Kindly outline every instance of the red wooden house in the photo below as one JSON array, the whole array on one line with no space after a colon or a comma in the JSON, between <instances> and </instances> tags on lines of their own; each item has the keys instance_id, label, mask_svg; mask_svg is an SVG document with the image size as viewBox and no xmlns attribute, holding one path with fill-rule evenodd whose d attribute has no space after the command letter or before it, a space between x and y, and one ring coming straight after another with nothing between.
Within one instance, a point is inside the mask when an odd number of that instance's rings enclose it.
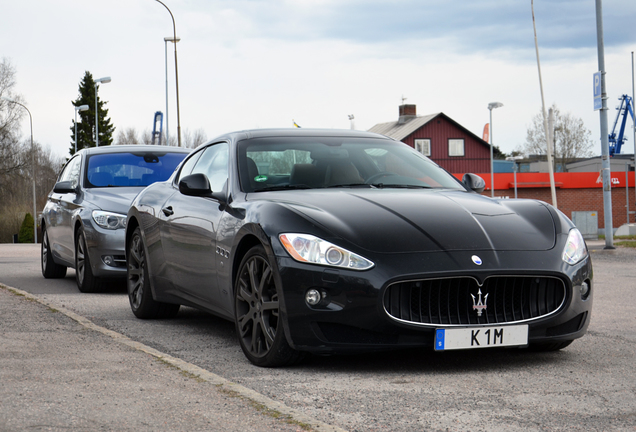
<instances>
[{"instance_id":1,"label":"red wooden house","mask_svg":"<svg viewBox=\"0 0 636 432\"><path fill-rule=\"evenodd\" d=\"M443 113L439 113L423 116L416 116L416 105L406 104L399 107L399 117L397 121L377 124L368 131L391 137L409 145L427 156L443 168L452 173L464 173L468 172L481 173L490 173L490 144L485 141Z\"/></svg>"}]
</instances>

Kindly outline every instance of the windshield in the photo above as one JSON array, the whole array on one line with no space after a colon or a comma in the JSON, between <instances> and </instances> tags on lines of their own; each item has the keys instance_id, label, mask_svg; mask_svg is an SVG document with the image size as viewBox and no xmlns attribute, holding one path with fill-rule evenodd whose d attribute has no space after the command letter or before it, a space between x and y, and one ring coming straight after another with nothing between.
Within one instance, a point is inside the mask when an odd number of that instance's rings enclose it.
<instances>
[{"instance_id":1,"label":"windshield","mask_svg":"<svg viewBox=\"0 0 636 432\"><path fill-rule=\"evenodd\" d=\"M239 171L242 189L246 192L254 192L270 190L350 187L365 188L447 188L465 190L456 179L427 158L414 150L406 144L385 139L362 138L280 137L246 139L239 143Z\"/></svg>"},{"instance_id":2,"label":"windshield","mask_svg":"<svg viewBox=\"0 0 636 432\"><path fill-rule=\"evenodd\" d=\"M178 165L188 153L168 153L164 151L146 152L131 152L96 154L89 156L85 179L86 188L99 187L114 187L147 186L155 182L167 180Z\"/></svg>"}]
</instances>

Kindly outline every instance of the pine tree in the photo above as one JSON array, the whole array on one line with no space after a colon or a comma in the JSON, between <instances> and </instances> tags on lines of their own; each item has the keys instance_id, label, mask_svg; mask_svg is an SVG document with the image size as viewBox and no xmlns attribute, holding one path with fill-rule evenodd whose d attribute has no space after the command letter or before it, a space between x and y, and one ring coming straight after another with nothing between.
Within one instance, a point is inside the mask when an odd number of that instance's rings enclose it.
<instances>
[{"instance_id":1,"label":"pine tree","mask_svg":"<svg viewBox=\"0 0 636 432\"><path fill-rule=\"evenodd\" d=\"M105 102L100 99L95 90L95 82L90 72L86 71L84 76L79 86L79 97L71 103L77 107L83 105L88 105L89 109L85 111L79 111L78 115L81 120L77 124L77 131L78 135L77 146L77 150L95 146L94 131L95 133L95 99L97 95L99 115L99 146L111 145L113 140L113 133L115 129L107 115L108 115L108 109L104 108ZM72 156L75 152L75 120L72 120L71 135L72 140L69 152Z\"/></svg>"},{"instance_id":2,"label":"pine tree","mask_svg":"<svg viewBox=\"0 0 636 432\"><path fill-rule=\"evenodd\" d=\"M34 243L34 220L31 214L27 213L22 223L18 236L18 243Z\"/></svg>"}]
</instances>

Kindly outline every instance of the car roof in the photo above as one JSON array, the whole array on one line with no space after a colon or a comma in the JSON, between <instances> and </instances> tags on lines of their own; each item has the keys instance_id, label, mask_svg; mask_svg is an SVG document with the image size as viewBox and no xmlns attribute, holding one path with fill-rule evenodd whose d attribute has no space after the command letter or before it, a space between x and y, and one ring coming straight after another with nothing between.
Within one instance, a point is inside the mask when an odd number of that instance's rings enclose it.
<instances>
[{"instance_id":1,"label":"car roof","mask_svg":"<svg viewBox=\"0 0 636 432\"><path fill-rule=\"evenodd\" d=\"M237 140L255 138L278 137L334 137L357 138L368 138L383 139L395 141L394 139L386 136L374 133L348 129L325 129L303 128L277 128L273 129L255 129L232 132L220 136L209 142L226 139Z\"/></svg>"},{"instance_id":2,"label":"car roof","mask_svg":"<svg viewBox=\"0 0 636 432\"><path fill-rule=\"evenodd\" d=\"M82 152L88 155L109 153L130 152L155 152L178 153L189 153L193 150L191 149L169 146L147 145L108 145L106 146L85 148L77 152Z\"/></svg>"}]
</instances>

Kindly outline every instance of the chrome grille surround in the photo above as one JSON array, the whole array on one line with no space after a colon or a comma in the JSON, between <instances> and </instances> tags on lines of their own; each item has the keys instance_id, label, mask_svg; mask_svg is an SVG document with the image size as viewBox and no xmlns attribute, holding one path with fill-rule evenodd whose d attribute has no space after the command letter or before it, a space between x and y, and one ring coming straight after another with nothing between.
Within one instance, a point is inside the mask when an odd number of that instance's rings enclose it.
<instances>
[{"instance_id":1,"label":"chrome grille surround","mask_svg":"<svg viewBox=\"0 0 636 432\"><path fill-rule=\"evenodd\" d=\"M481 285L475 277L467 276L402 281L390 284L384 292L383 307L388 316L395 321L427 327L477 326L522 323L544 318L557 312L566 301L566 286L560 278L548 276L525 276L496 275L487 277ZM472 306L479 301L480 290L482 301L486 306L481 315Z\"/></svg>"}]
</instances>

